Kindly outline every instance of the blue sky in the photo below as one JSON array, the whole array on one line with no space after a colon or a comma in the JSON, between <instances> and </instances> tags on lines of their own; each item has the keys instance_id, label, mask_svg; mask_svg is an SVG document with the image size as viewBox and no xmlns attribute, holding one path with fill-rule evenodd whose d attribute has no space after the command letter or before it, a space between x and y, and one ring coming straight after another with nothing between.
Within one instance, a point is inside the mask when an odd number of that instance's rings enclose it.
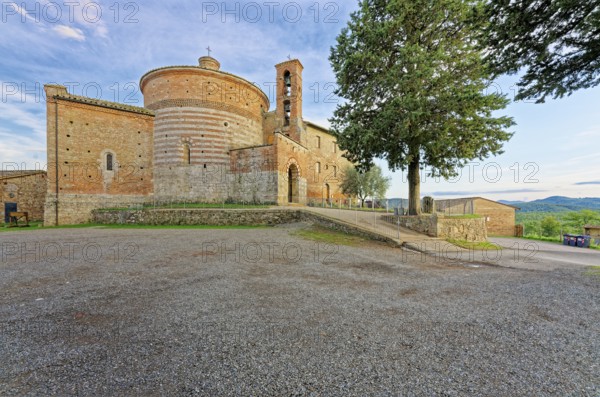
<instances>
[{"instance_id":1,"label":"blue sky","mask_svg":"<svg viewBox=\"0 0 600 397\"><path fill-rule=\"evenodd\" d=\"M267 92L275 81L275 65L290 56L301 60L304 66L304 118L327 127L337 101L332 95L335 79L328 60L329 51L357 1L337 2L326 1L214 2L179 1L173 4L166 1L118 2L112 1L2 2L0 39L2 99L0 103L0 161L4 169L45 166L45 106L42 90L44 84L51 82L69 86L71 93L142 106L143 102L138 86L139 78L153 68L170 65L196 65L198 57L205 55L207 45L213 49L212 55L221 62L223 70L242 76L257 84ZM600 173L597 168L600 157L600 87L575 93L570 97L540 105L522 102L512 103L503 113L515 117L514 137L505 146L505 154L472 164L454 181L426 179L422 185L422 193L441 198L480 195L493 199L530 200L555 195L578 197L600 196ZM388 173L393 181L388 197L406 197L408 190L405 175ZM515 76L498 79L493 89L514 96Z\"/></svg>"}]
</instances>

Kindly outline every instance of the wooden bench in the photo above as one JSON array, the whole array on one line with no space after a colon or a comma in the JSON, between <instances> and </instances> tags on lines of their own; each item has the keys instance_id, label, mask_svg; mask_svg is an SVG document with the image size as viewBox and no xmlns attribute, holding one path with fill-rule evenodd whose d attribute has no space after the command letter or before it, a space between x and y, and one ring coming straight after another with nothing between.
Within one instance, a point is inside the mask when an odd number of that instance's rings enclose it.
<instances>
[{"instance_id":1,"label":"wooden bench","mask_svg":"<svg viewBox=\"0 0 600 397\"><path fill-rule=\"evenodd\" d=\"M29 227L29 225L28 212L10 212L9 215L10 220L9 227ZM19 225L19 221L21 220L23 219L25 220L25 224L23 225Z\"/></svg>"}]
</instances>

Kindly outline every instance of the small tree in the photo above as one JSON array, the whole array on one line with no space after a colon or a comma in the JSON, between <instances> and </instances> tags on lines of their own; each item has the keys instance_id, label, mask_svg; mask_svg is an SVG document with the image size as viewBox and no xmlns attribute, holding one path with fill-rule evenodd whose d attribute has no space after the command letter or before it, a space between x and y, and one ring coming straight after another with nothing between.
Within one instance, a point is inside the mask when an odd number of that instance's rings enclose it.
<instances>
[{"instance_id":1,"label":"small tree","mask_svg":"<svg viewBox=\"0 0 600 397\"><path fill-rule=\"evenodd\" d=\"M540 226L541 226L542 235L548 237L554 237L559 234L561 229L561 225L559 221L555 217L551 216L546 216L541 222Z\"/></svg>"},{"instance_id":2,"label":"small tree","mask_svg":"<svg viewBox=\"0 0 600 397\"><path fill-rule=\"evenodd\" d=\"M342 192L347 195L357 196L361 202L361 207L363 207L365 199L369 197L380 199L385 197L387 191L390 185L390 179L383 176L381 168L377 166L373 166L368 172L360 172L354 167L348 167L343 174L343 179L341 185Z\"/></svg>"},{"instance_id":3,"label":"small tree","mask_svg":"<svg viewBox=\"0 0 600 397\"><path fill-rule=\"evenodd\" d=\"M390 178L383 177L382 170L379 166L373 166L366 174L366 181L365 179L366 187L366 191L367 195L371 197L373 202L373 207L374 209L376 199L385 199L387 191L390 186Z\"/></svg>"}]
</instances>

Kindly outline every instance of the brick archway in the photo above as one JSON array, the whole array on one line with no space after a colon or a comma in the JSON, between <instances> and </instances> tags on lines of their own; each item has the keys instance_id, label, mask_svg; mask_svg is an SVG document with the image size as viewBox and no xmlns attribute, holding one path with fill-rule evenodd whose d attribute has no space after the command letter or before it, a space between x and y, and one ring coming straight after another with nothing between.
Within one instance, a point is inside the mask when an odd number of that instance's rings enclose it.
<instances>
[{"instance_id":1,"label":"brick archway","mask_svg":"<svg viewBox=\"0 0 600 397\"><path fill-rule=\"evenodd\" d=\"M299 194L299 167L295 164L290 164L288 168L287 178L288 180L288 203L299 203L300 199Z\"/></svg>"}]
</instances>

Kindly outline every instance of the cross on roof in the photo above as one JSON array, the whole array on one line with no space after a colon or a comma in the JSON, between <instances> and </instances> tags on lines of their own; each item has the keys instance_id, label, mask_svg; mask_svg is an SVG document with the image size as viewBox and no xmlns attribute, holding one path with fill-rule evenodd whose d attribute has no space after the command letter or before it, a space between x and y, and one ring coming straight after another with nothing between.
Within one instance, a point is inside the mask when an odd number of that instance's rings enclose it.
<instances>
[{"instance_id":1,"label":"cross on roof","mask_svg":"<svg viewBox=\"0 0 600 397\"><path fill-rule=\"evenodd\" d=\"M291 60L291 54L290 54L287 56L288 60Z\"/></svg>"},{"instance_id":2,"label":"cross on roof","mask_svg":"<svg viewBox=\"0 0 600 397\"><path fill-rule=\"evenodd\" d=\"M208 56L210 57L212 51L209 45L206 49L208 52Z\"/></svg>"}]
</instances>

